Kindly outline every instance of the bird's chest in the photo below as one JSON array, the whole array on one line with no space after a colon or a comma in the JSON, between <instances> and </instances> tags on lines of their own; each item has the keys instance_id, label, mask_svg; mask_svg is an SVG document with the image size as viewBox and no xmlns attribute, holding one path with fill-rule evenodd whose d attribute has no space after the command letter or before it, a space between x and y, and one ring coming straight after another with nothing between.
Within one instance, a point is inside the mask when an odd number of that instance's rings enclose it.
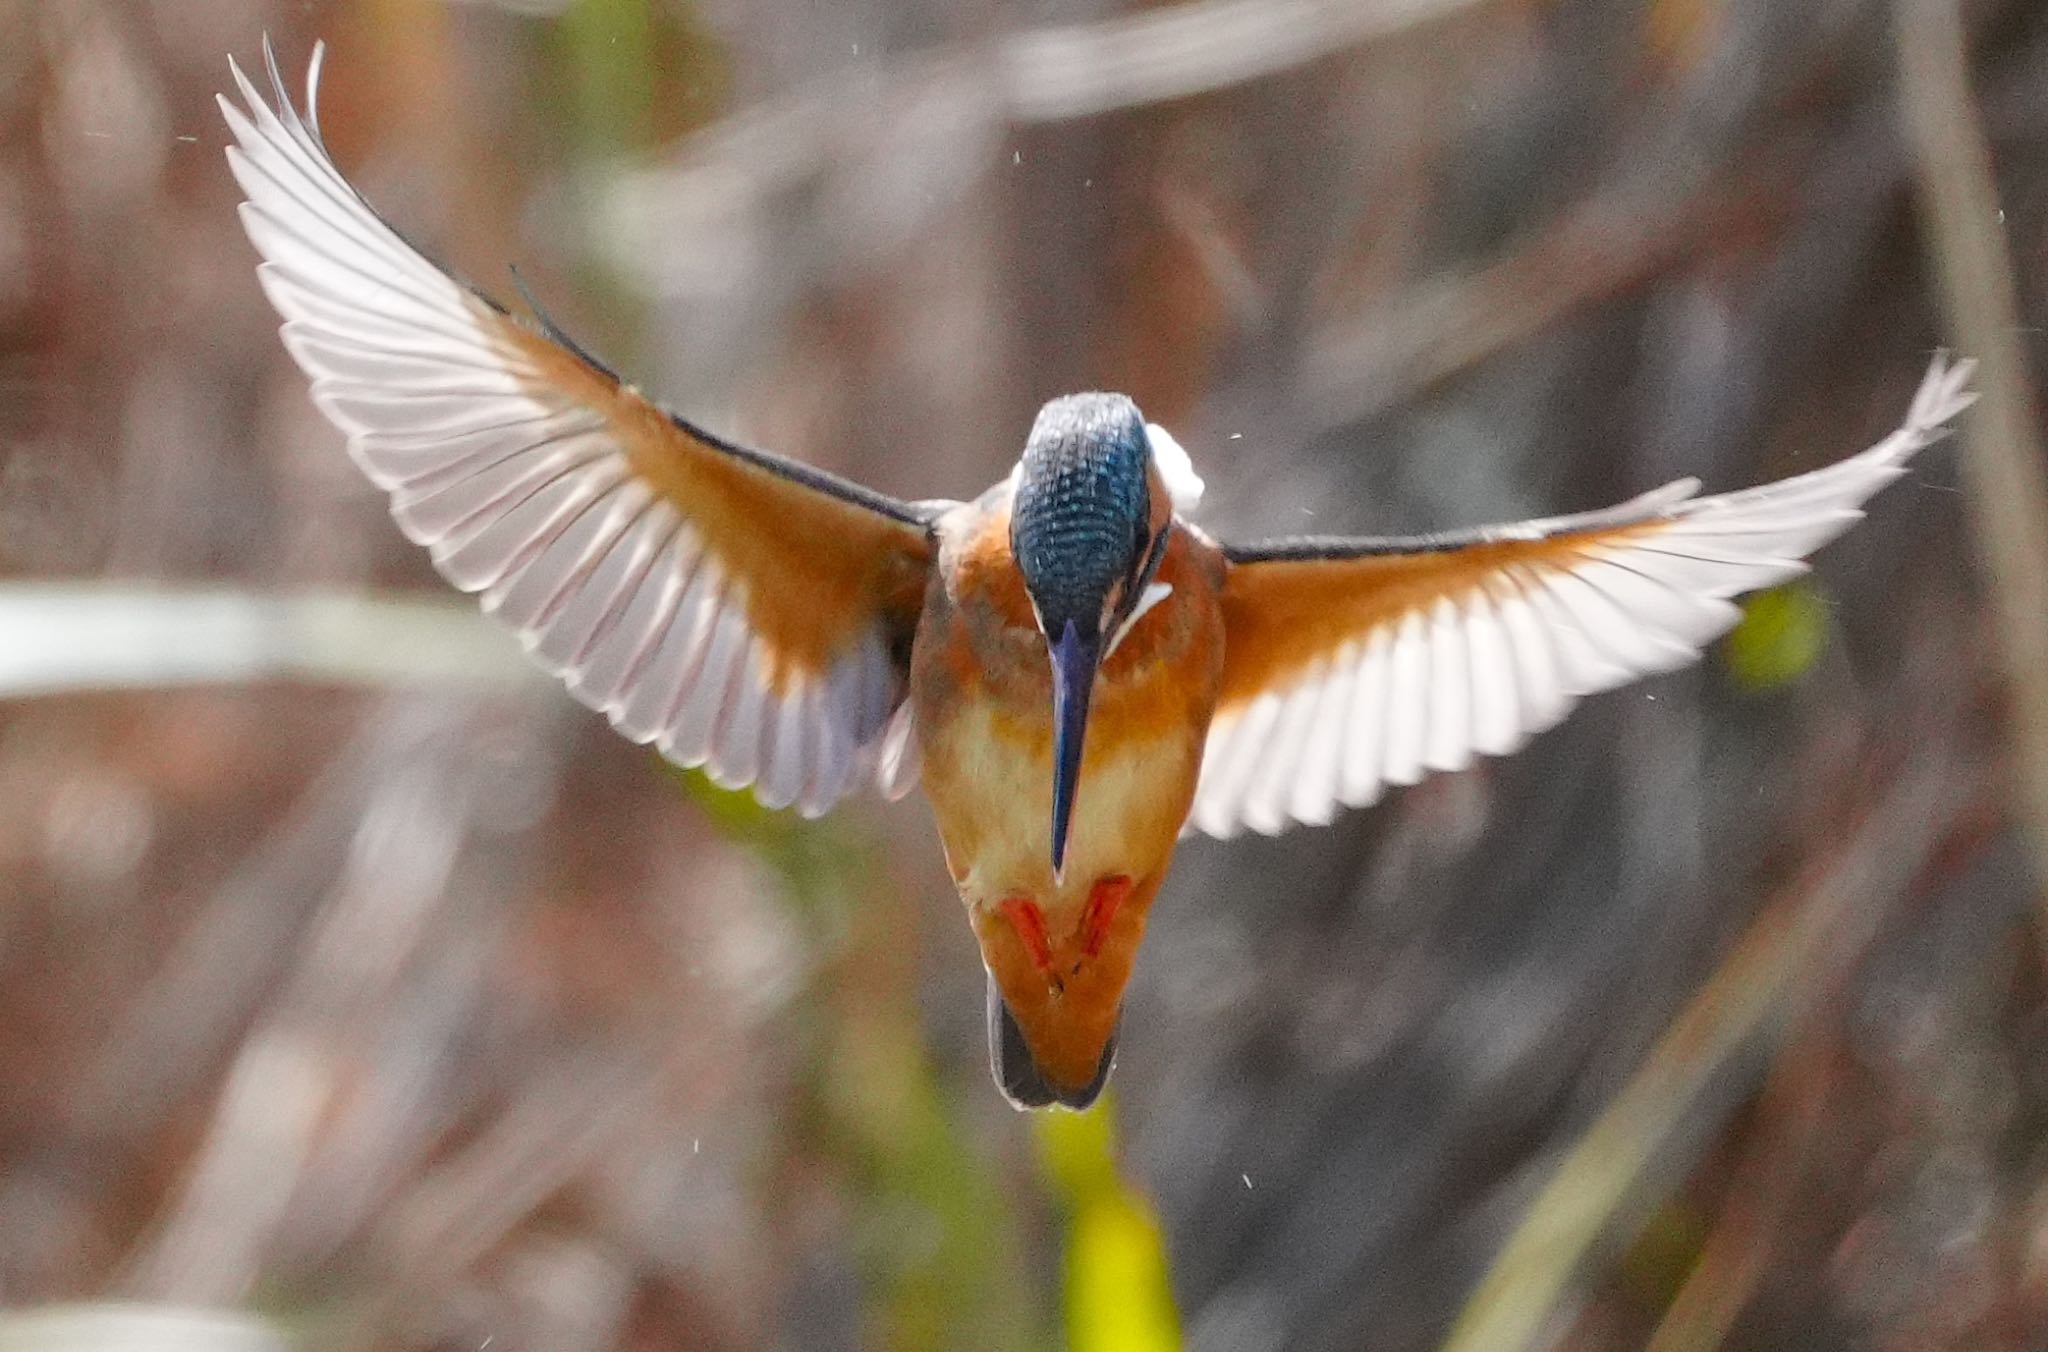
<instances>
[{"instance_id":1,"label":"bird's chest","mask_svg":"<svg viewBox=\"0 0 2048 1352\"><path fill-rule=\"evenodd\" d=\"M942 704L922 728L925 780L956 883L970 905L988 907L1014 895L1031 898L1050 914L1081 906L1093 881L1110 876L1147 877L1163 868L1191 800L1200 745L1180 729L1129 731L1108 726L1090 727L1063 877L1055 881L1050 870L1052 758L1048 711L986 694Z\"/></svg>"},{"instance_id":2,"label":"bird's chest","mask_svg":"<svg viewBox=\"0 0 2048 1352\"><path fill-rule=\"evenodd\" d=\"M1063 877L1054 880L1050 865L1053 738L1050 669L1043 640L1030 623L1028 603L1008 594L1002 581L958 578L929 604L913 655L912 697L922 751L922 774L956 883L969 907L986 908L1014 896L1029 897L1052 917L1085 906L1092 883L1105 877L1154 878L1163 873L1190 805L1220 676L1220 622L1211 591L1189 578L1139 622L1103 664L1093 698Z\"/></svg>"}]
</instances>

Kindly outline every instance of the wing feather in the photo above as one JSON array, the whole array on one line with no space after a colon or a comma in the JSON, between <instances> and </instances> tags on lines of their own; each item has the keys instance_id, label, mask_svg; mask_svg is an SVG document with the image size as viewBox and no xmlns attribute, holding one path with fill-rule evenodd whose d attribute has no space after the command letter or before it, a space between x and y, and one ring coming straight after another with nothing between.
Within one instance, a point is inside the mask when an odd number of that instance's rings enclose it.
<instances>
[{"instance_id":1,"label":"wing feather","mask_svg":"<svg viewBox=\"0 0 2048 1352\"><path fill-rule=\"evenodd\" d=\"M624 733L732 787L752 785L762 802L818 814L881 764L881 743L906 695L905 659L930 560L929 521L941 504L912 507L803 466L723 442L659 410L547 325L530 329L426 259L385 222L336 168L317 132L318 49L308 72L305 116L293 106L266 40L270 98L231 63L240 102L219 100L234 140L227 159L246 197L240 216L260 254L259 281L283 319L282 342L310 378L316 404L346 434L352 458L390 498L393 518L445 576L516 633L536 659ZM915 748L899 739L886 769L895 793L915 779Z\"/></svg>"},{"instance_id":2,"label":"wing feather","mask_svg":"<svg viewBox=\"0 0 2048 1352\"><path fill-rule=\"evenodd\" d=\"M1966 388L1973 363L1935 358L1900 429L1858 456L1780 482L1702 499L1688 479L1603 511L1405 540L1308 538L1226 549L1224 678L1191 815L1190 827L1217 836L1328 821L1341 806L1371 804L1389 784L1413 784L1425 771L1462 769L1478 755L1504 754L1560 720L1578 698L1689 662L1740 615L1731 597L1803 574L1806 556L1862 516L1862 505L1974 399Z\"/></svg>"}]
</instances>

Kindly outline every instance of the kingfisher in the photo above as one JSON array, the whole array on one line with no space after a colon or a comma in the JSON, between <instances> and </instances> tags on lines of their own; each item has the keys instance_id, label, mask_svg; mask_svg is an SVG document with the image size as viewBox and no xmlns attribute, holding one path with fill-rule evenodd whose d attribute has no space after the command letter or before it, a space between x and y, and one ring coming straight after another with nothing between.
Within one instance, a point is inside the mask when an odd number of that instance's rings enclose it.
<instances>
[{"instance_id":1,"label":"kingfisher","mask_svg":"<svg viewBox=\"0 0 2048 1352\"><path fill-rule=\"evenodd\" d=\"M408 243L338 170L317 129L318 47L297 109L266 39L269 99L230 61L241 102L220 98L262 287L282 318L281 338L361 470L388 494L395 523L578 698L629 738L770 806L816 816L865 783L895 798L921 783L988 975L988 1039L994 1079L1018 1108L1089 1106L1108 1080L1132 963L1179 838L1322 824L1394 787L1515 750L1586 696L1689 662L1739 617L1732 597L1789 579L1970 402L1970 362L1935 357L1899 428L1862 453L1780 482L1704 498L1690 478L1604 510L1426 536L1219 542L1192 520L1203 486L1183 448L1120 393L1069 394L1042 406L1011 474L970 502L903 502L802 463L732 442L655 404L529 304L523 318L449 274Z\"/></svg>"}]
</instances>

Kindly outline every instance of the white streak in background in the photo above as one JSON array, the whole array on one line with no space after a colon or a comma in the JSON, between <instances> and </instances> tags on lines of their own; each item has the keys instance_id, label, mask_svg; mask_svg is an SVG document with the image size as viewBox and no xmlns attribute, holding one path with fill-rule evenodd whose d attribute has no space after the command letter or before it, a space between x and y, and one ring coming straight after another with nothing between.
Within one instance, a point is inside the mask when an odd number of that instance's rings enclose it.
<instances>
[{"instance_id":1,"label":"white streak in background","mask_svg":"<svg viewBox=\"0 0 2048 1352\"><path fill-rule=\"evenodd\" d=\"M180 590L62 583L0 585L0 699L107 689L279 680L299 680L377 686L447 682L546 689L546 680L520 658L516 642L463 603L338 594L266 596L219 588Z\"/></svg>"},{"instance_id":2,"label":"white streak in background","mask_svg":"<svg viewBox=\"0 0 2048 1352\"><path fill-rule=\"evenodd\" d=\"M453 3L465 3L478 8L494 9L525 18L551 18L558 17L569 9L574 0L452 0Z\"/></svg>"},{"instance_id":3,"label":"white streak in background","mask_svg":"<svg viewBox=\"0 0 2048 1352\"><path fill-rule=\"evenodd\" d=\"M1127 17L1021 33L1003 42L1000 52L1008 110L1019 121L1054 121L1187 96L1240 84L1305 63L1338 50L1439 20L1471 7L1475 0L1196 0Z\"/></svg>"},{"instance_id":4,"label":"white streak in background","mask_svg":"<svg viewBox=\"0 0 2048 1352\"><path fill-rule=\"evenodd\" d=\"M119 1303L61 1305L0 1314L0 1352L283 1352L303 1346L283 1329L249 1313L125 1302Z\"/></svg>"}]
</instances>

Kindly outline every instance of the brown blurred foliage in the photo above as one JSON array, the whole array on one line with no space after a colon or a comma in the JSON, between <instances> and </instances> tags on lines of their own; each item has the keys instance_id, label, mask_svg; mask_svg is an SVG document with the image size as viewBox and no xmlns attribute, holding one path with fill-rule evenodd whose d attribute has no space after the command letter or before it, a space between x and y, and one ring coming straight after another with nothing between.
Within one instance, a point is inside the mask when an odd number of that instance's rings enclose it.
<instances>
[{"instance_id":1,"label":"brown blurred foliage","mask_svg":"<svg viewBox=\"0 0 2048 1352\"><path fill-rule=\"evenodd\" d=\"M1218 533L1412 531L1599 506L1686 473L1731 489L1856 451L1893 425L1942 330L1901 122L1891 9L1872 0L1185 0L1178 6L747 0L0 0L0 578L226 586L251 593L438 588L308 402L253 278L211 96L270 31L294 75L317 37L331 43L321 114L335 154L389 216L493 292L514 261L568 328L700 421L910 496L967 496L1006 471L1039 400L1076 387L1125 388L1194 453ZM921 807L862 805L820 826L777 822L661 766L550 688L301 683L45 695L0 707L0 1305L107 1299L247 1307L318 1343L447 1348L1102 1347L1058 1302L1064 1204L985 1072L978 966ZM1737 633L1754 650L1596 699L1516 758L1430 781L1322 832L1185 849L1133 988L1118 1082L1122 1166L1157 1206L1187 1345L1222 1350L1436 1347L1478 1300L1523 1300L1553 1347L1952 1349L2048 1347L2048 994L2032 914L2043 888L2016 828L2003 689L1955 465L1938 447L1820 562L1791 637ZM2038 359L2048 260L2048 11L2019 0L1968 5L1975 116L1990 147L2024 359ZM1571 1212L1591 1227L1554 1291L1482 1284L1504 1245Z\"/></svg>"}]
</instances>

